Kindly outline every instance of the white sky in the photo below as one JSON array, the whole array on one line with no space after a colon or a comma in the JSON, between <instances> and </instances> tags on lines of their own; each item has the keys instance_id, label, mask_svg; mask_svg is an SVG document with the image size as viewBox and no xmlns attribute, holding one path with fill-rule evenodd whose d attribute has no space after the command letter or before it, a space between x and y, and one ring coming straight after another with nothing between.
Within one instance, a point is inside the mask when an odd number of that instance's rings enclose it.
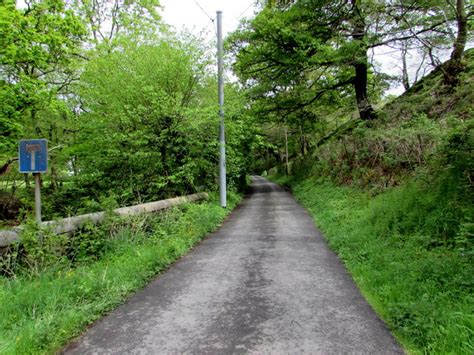
<instances>
[{"instance_id":1,"label":"white sky","mask_svg":"<svg viewBox=\"0 0 474 355\"><path fill-rule=\"evenodd\" d=\"M249 17L253 15L255 0L161 0L160 2L164 9L162 12L164 22L175 27L178 30L185 28L196 34L204 32L209 39L215 36L214 23L212 23L210 18L215 19L217 10L223 11L223 28L224 36L228 33L234 31L237 27L240 19L244 17Z\"/></svg>"}]
</instances>

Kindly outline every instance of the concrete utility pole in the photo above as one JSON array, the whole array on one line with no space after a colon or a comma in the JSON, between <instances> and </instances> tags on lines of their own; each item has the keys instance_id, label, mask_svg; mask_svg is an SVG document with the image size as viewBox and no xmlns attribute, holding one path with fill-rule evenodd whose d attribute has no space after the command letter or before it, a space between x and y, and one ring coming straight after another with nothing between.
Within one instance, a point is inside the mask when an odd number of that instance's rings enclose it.
<instances>
[{"instance_id":1,"label":"concrete utility pole","mask_svg":"<svg viewBox=\"0 0 474 355\"><path fill-rule=\"evenodd\" d=\"M288 143L288 128L286 124L286 119L285 121L285 155L286 171L286 175L289 175L289 168Z\"/></svg>"},{"instance_id":2,"label":"concrete utility pole","mask_svg":"<svg viewBox=\"0 0 474 355\"><path fill-rule=\"evenodd\" d=\"M224 100L224 90L223 67L223 48L222 25L222 11L217 11L217 45L218 67L218 97L219 105L220 127L219 133L220 149L219 175L220 177L220 199L221 207L226 208L226 166L225 143L224 108L223 110Z\"/></svg>"}]
</instances>

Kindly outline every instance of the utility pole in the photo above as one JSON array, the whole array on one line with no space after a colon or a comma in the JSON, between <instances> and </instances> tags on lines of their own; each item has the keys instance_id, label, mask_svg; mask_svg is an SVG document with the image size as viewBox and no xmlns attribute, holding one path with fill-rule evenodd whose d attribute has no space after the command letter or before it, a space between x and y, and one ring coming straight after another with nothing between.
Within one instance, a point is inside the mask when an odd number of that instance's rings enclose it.
<instances>
[{"instance_id":1,"label":"utility pole","mask_svg":"<svg viewBox=\"0 0 474 355\"><path fill-rule=\"evenodd\" d=\"M289 164L288 141L288 128L286 124L286 119L285 121L285 155L286 171L286 175L289 175Z\"/></svg>"},{"instance_id":2,"label":"utility pole","mask_svg":"<svg viewBox=\"0 0 474 355\"><path fill-rule=\"evenodd\" d=\"M220 183L219 187L220 193L220 199L221 207L226 208L227 203L226 188L226 166L225 143L224 108L223 110L224 100L223 57L223 48L222 25L222 11L217 11L217 46L218 68L218 95L219 109L220 123L219 136L220 150L219 173Z\"/></svg>"}]
</instances>

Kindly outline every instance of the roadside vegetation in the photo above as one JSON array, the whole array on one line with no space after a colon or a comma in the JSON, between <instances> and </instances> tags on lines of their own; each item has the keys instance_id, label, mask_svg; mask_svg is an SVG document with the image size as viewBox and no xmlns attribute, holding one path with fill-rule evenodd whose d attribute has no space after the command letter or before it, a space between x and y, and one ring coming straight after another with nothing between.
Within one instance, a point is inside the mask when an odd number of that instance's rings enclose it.
<instances>
[{"instance_id":1,"label":"roadside vegetation","mask_svg":"<svg viewBox=\"0 0 474 355\"><path fill-rule=\"evenodd\" d=\"M222 209L217 202L217 196L213 195L210 202L183 205L154 215L144 215L126 219L118 219L112 214L101 227L87 227L70 238L59 236L50 236L41 243L33 225L24 236L22 245L10 251L8 259L3 259L0 266L3 274L0 280L0 354L54 353L60 350L68 341L82 333L88 325L123 302L134 292L138 290L177 259L183 255L210 232L215 230L241 198L235 194L229 194L229 209Z\"/></svg>"}]
</instances>

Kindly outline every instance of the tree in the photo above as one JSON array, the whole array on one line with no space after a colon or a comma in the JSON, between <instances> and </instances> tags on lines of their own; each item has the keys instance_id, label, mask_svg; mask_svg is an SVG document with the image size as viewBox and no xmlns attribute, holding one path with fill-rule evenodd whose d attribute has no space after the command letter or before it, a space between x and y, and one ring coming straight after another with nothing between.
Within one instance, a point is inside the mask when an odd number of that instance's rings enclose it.
<instances>
[{"instance_id":1,"label":"tree","mask_svg":"<svg viewBox=\"0 0 474 355\"><path fill-rule=\"evenodd\" d=\"M454 48L451 55L452 60L459 63L461 61L464 51L468 36L468 17L466 9L464 0L456 0L456 14L457 30L457 34L456 39L454 44Z\"/></svg>"},{"instance_id":2,"label":"tree","mask_svg":"<svg viewBox=\"0 0 474 355\"><path fill-rule=\"evenodd\" d=\"M408 50L422 49L433 65L439 66L438 52L454 45L453 58L463 51L466 35L466 22L469 17L463 10L464 1L459 1L453 6L453 1L437 0L408 1L390 0L383 1L355 0L326 1L322 0L265 1L260 12L253 20L243 23L240 29L233 34L228 42L236 59L234 69L241 80L250 90L250 96L254 103L253 107L258 115L271 119L271 113L275 113L278 120L292 123L292 116L304 117L308 120L321 120L318 109L329 104L336 108L344 102L356 102L361 120L372 120L377 116L371 103L376 97L370 97L383 88L384 75L373 70L367 54L369 50L383 46L402 46L402 59L406 59ZM406 61L401 64L405 69L403 78L406 89L410 85ZM458 37L451 36L455 19L457 19ZM419 67L417 73L425 72L425 68Z\"/></svg>"},{"instance_id":3,"label":"tree","mask_svg":"<svg viewBox=\"0 0 474 355\"><path fill-rule=\"evenodd\" d=\"M462 59L465 46L469 37L468 24L473 14L467 10L473 6L467 6L464 0L425 0L421 1L386 1L384 8L385 16L389 22L387 24L388 31L384 31L380 36L379 45L399 42L403 48L412 47L423 50L430 59L432 67L438 67L443 71L446 83L452 86L457 84L457 75L462 69ZM442 66L439 54L447 53L451 50L451 60L448 65Z\"/></svg>"},{"instance_id":4,"label":"tree","mask_svg":"<svg viewBox=\"0 0 474 355\"><path fill-rule=\"evenodd\" d=\"M217 103L214 78L209 76L208 59L197 40L185 40L174 37L149 37L146 42L137 41L134 36L122 38L111 51L103 53L88 62L77 91L82 109L78 116L78 127L77 142L70 150L79 174L76 181L89 195L98 195L110 190L115 191L123 204L195 192L202 189L212 189L218 172L218 126ZM241 178L248 158L241 150L246 138L242 132L246 127L242 122L243 107L237 91L227 89L228 169L229 185L236 185ZM230 105L230 101L238 101L240 105Z\"/></svg>"},{"instance_id":5,"label":"tree","mask_svg":"<svg viewBox=\"0 0 474 355\"><path fill-rule=\"evenodd\" d=\"M104 44L108 46L112 45L113 41L120 35L155 33L163 27L159 13L160 4L158 0L115 0L111 1L103 0L74 0L71 4L72 8L82 19L92 37L91 41L93 45Z\"/></svg>"},{"instance_id":6,"label":"tree","mask_svg":"<svg viewBox=\"0 0 474 355\"><path fill-rule=\"evenodd\" d=\"M468 39L468 15L466 9L465 0L456 0L456 9L455 7L457 29L457 33L453 48L451 55L451 60L444 74L445 81L448 85L455 86L460 82L458 76L464 67L462 62L464 50Z\"/></svg>"},{"instance_id":7,"label":"tree","mask_svg":"<svg viewBox=\"0 0 474 355\"><path fill-rule=\"evenodd\" d=\"M45 134L44 128L48 129L52 127L45 127L48 115L40 114L55 108L59 95L66 95L71 82L76 79L74 68L76 59L80 57L80 48L85 31L78 17L71 11L66 9L64 1L60 0L48 1L26 1L26 8L17 8L14 1L4 2L0 5L0 116L1 140L0 147L4 154L12 154L16 147L18 139L26 134L32 137Z\"/></svg>"},{"instance_id":8,"label":"tree","mask_svg":"<svg viewBox=\"0 0 474 355\"><path fill-rule=\"evenodd\" d=\"M334 92L343 98L353 95L357 104L361 118L365 120L373 119L375 114L368 97L367 88L370 74L367 56L368 38L366 22L371 8L358 1L325 1L303 0L289 4L285 3L279 6L267 6L250 22L246 23L242 29L233 34L230 40L232 50L237 58L234 68L243 81L253 88L254 97L263 101L277 101L272 109L287 115L313 104ZM353 85L353 94L348 93L346 87Z\"/></svg>"},{"instance_id":9,"label":"tree","mask_svg":"<svg viewBox=\"0 0 474 355\"><path fill-rule=\"evenodd\" d=\"M372 119L376 116L368 97L368 72L369 68L367 52L368 48L367 39L367 27L366 23L369 17L365 12L367 11L361 5L361 1L357 0L351 0L352 7L349 19L352 29L352 33L351 33L354 43L354 49L353 58L351 58L355 73L353 82L360 118L364 120Z\"/></svg>"}]
</instances>

